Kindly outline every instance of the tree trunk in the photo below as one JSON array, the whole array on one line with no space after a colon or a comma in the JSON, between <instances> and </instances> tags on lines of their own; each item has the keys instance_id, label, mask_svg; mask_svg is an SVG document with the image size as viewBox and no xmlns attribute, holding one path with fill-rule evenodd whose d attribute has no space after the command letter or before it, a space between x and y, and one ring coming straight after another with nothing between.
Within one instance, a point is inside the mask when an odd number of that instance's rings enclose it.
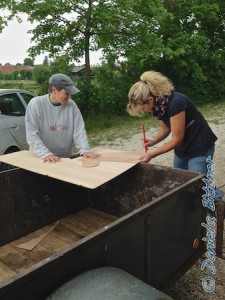
<instances>
[{"instance_id":1,"label":"tree trunk","mask_svg":"<svg viewBox=\"0 0 225 300\"><path fill-rule=\"evenodd\" d=\"M90 34L91 26L91 13L90 13L92 6L92 0L89 0L89 8L87 14L86 24L85 39L85 56L86 74L86 80L89 85L91 82L91 75L90 58L90 44L91 32Z\"/></svg>"},{"instance_id":2,"label":"tree trunk","mask_svg":"<svg viewBox=\"0 0 225 300\"><path fill-rule=\"evenodd\" d=\"M89 48L90 44L90 37L87 33L87 35L85 35L85 59L86 75L86 79L87 83L91 84L91 75L90 58L90 52Z\"/></svg>"}]
</instances>

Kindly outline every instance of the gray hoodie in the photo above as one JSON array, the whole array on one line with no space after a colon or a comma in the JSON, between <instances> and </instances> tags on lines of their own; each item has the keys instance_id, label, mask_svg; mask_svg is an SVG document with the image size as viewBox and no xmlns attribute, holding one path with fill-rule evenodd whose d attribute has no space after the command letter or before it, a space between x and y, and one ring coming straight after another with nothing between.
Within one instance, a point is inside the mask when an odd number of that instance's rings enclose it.
<instances>
[{"instance_id":1,"label":"gray hoodie","mask_svg":"<svg viewBox=\"0 0 225 300\"><path fill-rule=\"evenodd\" d=\"M54 154L60 157L69 157L72 153L72 148L74 144L81 155L86 152L90 151L83 118L79 109L74 101L70 99L66 105L54 106L49 100L49 94L41 96L35 97L28 103L25 119L27 141L29 145L29 150L35 153L39 157L44 158L49 155Z\"/></svg>"}]
</instances>

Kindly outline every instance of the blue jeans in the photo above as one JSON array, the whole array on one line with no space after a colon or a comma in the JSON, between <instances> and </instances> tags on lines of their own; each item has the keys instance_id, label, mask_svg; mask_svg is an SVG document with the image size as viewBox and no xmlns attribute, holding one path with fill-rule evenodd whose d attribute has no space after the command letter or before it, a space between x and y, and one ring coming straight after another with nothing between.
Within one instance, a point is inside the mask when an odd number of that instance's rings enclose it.
<instances>
[{"instance_id":1,"label":"blue jeans","mask_svg":"<svg viewBox=\"0 0 225 300\"><path fill-rule=\"evenodd\" d=\"M183 159L179 158L175 153L174 156L173 167L176 168L187 170L200 173L207 173L207 164L206 160L208 156L211 156L211 160L213 158L214 150L215 150L215 146L212 146L204 156L199 156L194 158L188 159Z\"/></svg>"}]
</instances>

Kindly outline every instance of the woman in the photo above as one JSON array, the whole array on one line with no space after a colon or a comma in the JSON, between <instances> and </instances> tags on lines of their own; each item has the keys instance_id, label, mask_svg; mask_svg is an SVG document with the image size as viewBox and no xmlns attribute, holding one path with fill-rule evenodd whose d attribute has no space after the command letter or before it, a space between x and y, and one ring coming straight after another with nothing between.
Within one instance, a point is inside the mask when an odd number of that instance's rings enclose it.
<instances>
[{"instance_id":1,"label":"woman","mask_svg":"<svg viewBox=\"0 0 225 300\"><path fill-rule=\"evenodd\" d=\"M146 113L151 113L155 118L159 120L160 125L160 129L157 135L151 140L146 140L145 146L150 147L155 145L163 140L171 133L171 139L163 145L156 149L149 152L141 158L143 161L148 162L153 158L174 149L175 154L173 166L176 168L184 169L201 173L207 173L207 164L206 160L208 156L213 157L215 145L217 138L200 112L196 108L188 97L174 90L174 87L171 81L160 73L153 71L147 71L141 75L140 80L132 86L128 94L129 102L127 106L127 110L131 116L142 115Z\"/></svg>"}]
</instances>

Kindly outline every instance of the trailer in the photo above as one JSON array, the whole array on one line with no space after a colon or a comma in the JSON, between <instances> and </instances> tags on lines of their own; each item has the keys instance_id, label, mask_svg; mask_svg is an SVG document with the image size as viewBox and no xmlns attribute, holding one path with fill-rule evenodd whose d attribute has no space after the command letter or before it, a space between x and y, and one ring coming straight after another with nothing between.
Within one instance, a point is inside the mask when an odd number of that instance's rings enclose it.
<instances>
[{"instance_id":1,"label":"trailer","mask_svg":"<svg viewBox=\"0 0 225 300\"><path fill-rule=\"evenodd\" d=\"M33 170L28 170L26 163L19 159L20 153L13 153L0 158L4 162L24 166L0 173L0 299L8 300L23 299L41 300L46 298L61 286L70 280L92 270L104 268L115 268L123 271L157 289L162 290L165 285L188 269L203 254L203 247L202 238L204 233L201 224L206 217L201 202L202 174L141 162L136 162L129 165L124 161L126 170L94 188L87 187L58 179L56 169L60 167L60 163L50 167L54 169L51 176L37 173ZM91 177L92 168L85 168L86 178ZM116 163L111 161L101 167L108 169ZM74 174L78 182L83 175Z\"/></svg>"}]
</instances>

